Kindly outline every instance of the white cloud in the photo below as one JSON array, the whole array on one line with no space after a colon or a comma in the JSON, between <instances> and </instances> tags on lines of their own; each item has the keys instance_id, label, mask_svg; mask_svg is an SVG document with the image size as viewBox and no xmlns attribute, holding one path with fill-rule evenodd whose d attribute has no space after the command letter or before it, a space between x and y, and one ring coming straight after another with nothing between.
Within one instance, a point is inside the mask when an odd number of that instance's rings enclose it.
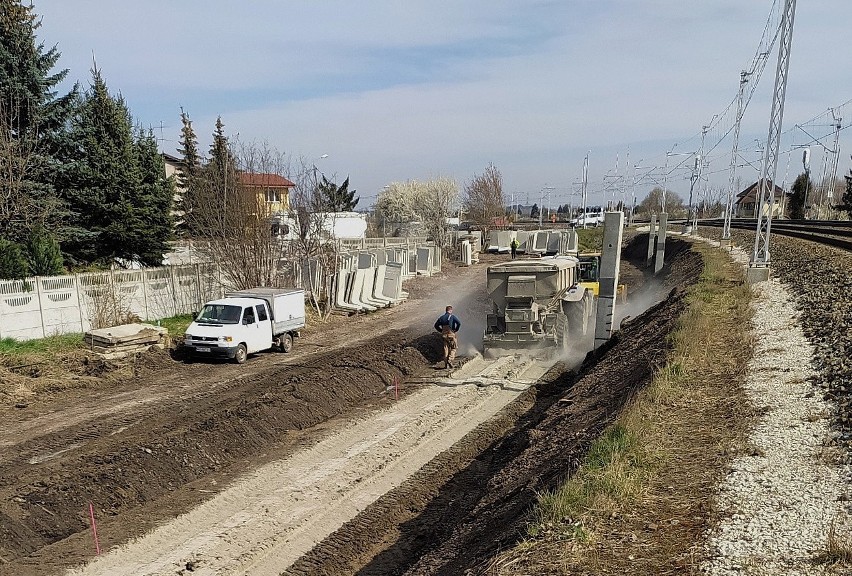
<instances>
[{"instance_id":1,"label":"white cloud","mask_svg":"<svg viewBox=\"0 0 852 576\"><path fill-rule=\"evenodd\" d=\"M283 150L312 157L328 152L325 171L351 175L353 186L368 197L391 180L448 175L462 183L493 161L503 172L508 190L534 193L547 183L567 190L579 175L585 150L592 149L592 179L615 167L615 154L620 151L622 166L629 145L632 160L662 161L664 151L679 141L682 149L697 146L696 140L685 142L735 97L740 69L750 64L772 1L593 0L509 2L276 2L169 2L157 0L142 3L42 0L35 8L44 18L42 36L49 46L57 41L72 77L86 79L93 51L112 91L122 91L139 120L154 125L166 120L165 138L177 140L179 106L189 110L203 141L220 113L229 131L239 132L242 139L267 139ZM852 80L842 64L852 3L822 0L798 5L785 127L852 98ZM774 54L744 122L743 141L766 134L775 64ZM726 144L713 153L717 172L727 166Z\"/></svg>"}]
</instances>

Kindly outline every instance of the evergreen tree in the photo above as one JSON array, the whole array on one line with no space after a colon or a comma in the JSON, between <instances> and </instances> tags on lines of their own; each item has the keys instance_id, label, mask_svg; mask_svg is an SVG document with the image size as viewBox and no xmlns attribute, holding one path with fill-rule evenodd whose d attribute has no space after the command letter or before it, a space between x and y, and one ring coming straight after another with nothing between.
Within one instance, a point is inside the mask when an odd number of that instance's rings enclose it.
<instances>
[{"instance_id":1,"label":"evergreen tree","mask_svg":"<svg viewBox=\"0 0 852 576\"><path fill-rule=\"evenodd\" d=\"M32 229L26 245L26 256L28 271L31 276L46 276L63 274L63 259L59 244L54 236L39 224Z\"/></svg>"},{"instance_id":2,"label":"evergreen tree","mask_svg":"<svg viewBox=\"0 0 852 576\"><path fill-rule=\"evenodd\" d=\"M210 160L208 166L214 175L224 180L228 173L228 168L232 165L233 161L230 151L228 139L224 132L224 125L220 117L217 117L213 139L210 149Z\"/></svg>"},{"instance_id":3,"label":"evergreen tree","mask_svg":"<svg viewBox=\"0 0 852 576\"><path fill-rule=\"evenodd\" d=\"M240 205L240 200L246 200L238 192L236 160L231 152L229 140L225 134L221 117L218 117L216 123L208 161L204 166L199 184L200 188L200 200L193 208L191 229L196 233L201 233L205 235L218 234L227 235L229 230L233 230L234 226L226 220L230 218L239 218L238 214L244 207Z\"/></svg>"},{"instance_id":4,"label":"evergreen tree","mask_svg":"<svg viewBox=\"0 0 852 576\"><path fill-rule=\"evenodd\" d=\"M15 280L24 279L27 275L27 263L22 251L20 245L0 238L0 279Z\"/></svg>"},{"instance_id":5,"label":"evergreen tree","mask_svg":"<svg viewBox=\"0 0 852 576\"><path fill-rule=\"evenodd\" d=\"M317 187L317 191L319 199L319 207L323 210L331 212L349 212L353 211L359 202L359 198L355 198L356 190L349 191L349 176L340 186L329 180L323 175L322 180Z\"/></svg>"},{"instance_id":6,"label":"evergreen tree","mask_svg":"<svg viewBox=\"0 0 852 576\"><path fill-rule=\"evenodd\" d=\"M163 159L158 150L156 139L152 130L140 131L136 136L135 149L141 177L137 194L133 201L132 217L135 243L132 252L139 261L147 265L158 266L162 264L163 254L169 250L168 242L172 236L173 224L172 211L175 192L174 181L165 177L165 167Z\"/></svg>"},{"instance_id":7,"label":"evergreen tree","mask_svg":"<svg viewBox=\"0 0 852 576\"><path fill-rule=\"evenodd\" d=\"M31 5L24 5L18 0L0 0L0 178L9 187L0 200L0 235L23 243L32 225L43 223L52 229L69 216L52 185L61 166L60 155L66 123L72 111L77 94L77 86L69 93L58 97L55 87L67 76L68 70L52 71L61 54L55 46L47 50L35 38L40 22Z\"/></svg>"},{"instance_id":8,"label":"evergreen tree","mask_svg":"<svg viewBox=\"0 0 852 576\"><path fill-rule=\"evenodd\" d=\"M807 174L803 173L797 177L792 186L787 206L790 219L803 219L805 215L805 203L808 192L813 192L813 187Z\"/></svg>"},{"instance_id":9,"label":"evergreen tree","mask_svg":"<svg viewBox=\"0 0 852 576\"><path fill-rule=\"evenodd\" d=\"M530 211L530 217L533 218L538 218L540 210L537 204L538 203L534 203Z\"/></svg>"},{"instance_id":10,"label":"evergreen tree","mask_svg":"<svg viewBox=\"0 0 852 576\"><path fill-rule=\"evenodd\" d=\"M188 114L181 110L181 121L182 125L179 151L182 162L177 174L177 180L176 184L179 195L179 199L175 207L177 216L184 220L178 228L178 233L194 236L197 232L192 214L193 208L200 202L200 194L202 166L201 158L198 149L198 141Z\"/></svg>"},{"instance_id":11,"label":"evergreen tree","mask_svg":"<svg viewBox=\"0 0 852 576\"><path fill-rule=\"evenodd\" d=\"M91 88L84 95L72 124L71 135L75 141L73 169L70 173L64 193L73 210L78 214L78 222L82 232L63 246L76 262L111 264L117 259L137 261L147 265L160 265L171 232L169 215L172 198L172 187L165 179L164 169L152 134L134 134L131 115L122 96L111 96L99 70L94 68Z\"/></svg>"},{"instance_id":12,"label":"evergreen tree","mask_svg":"<svg viewBox=\"0 0 852 576\"><path fill-rule=\"evenodd\" d=\"M846 211L849 218L852 219L852 168L849 174L844 176L846 183L846 187L842 199L842 203L834 208L845 211Z\"/></svg>"}]
</instances>

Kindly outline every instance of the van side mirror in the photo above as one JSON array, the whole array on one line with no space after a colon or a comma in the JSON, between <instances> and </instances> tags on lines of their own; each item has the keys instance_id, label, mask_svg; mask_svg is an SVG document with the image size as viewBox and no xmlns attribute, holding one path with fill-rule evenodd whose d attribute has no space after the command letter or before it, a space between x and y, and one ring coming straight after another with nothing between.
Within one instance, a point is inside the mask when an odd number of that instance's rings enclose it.
<instances>
[{"instance_id":1,"label":"van side mirror","mask_svg":"<svg viewBox=\"0 0 852 576\"><path fill-rule=\"evenodd\" d=\"M243 318L243 325L249 325L254 323L254 319L250 317L246 317L248 318Z\"/></svg>"}]
</instances>

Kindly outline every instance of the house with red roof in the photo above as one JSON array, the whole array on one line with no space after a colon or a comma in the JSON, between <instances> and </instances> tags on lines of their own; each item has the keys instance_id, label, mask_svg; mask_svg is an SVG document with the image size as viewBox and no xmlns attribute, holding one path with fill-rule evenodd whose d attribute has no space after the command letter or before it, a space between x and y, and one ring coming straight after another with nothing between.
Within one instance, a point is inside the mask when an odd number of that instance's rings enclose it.
<instances>
[{"instance_id":1,"label":"house with red roof","mask_svg":"<svg viewBox=\"0 0 852 576\"><path fill-rule=\"evenodd\" d=\"M735 216L741 218L756 218L761 190L760 184L764 181L761 179L737 194L735 205ZM772 217L775 218L783 216L785 206L786 194L781 187L774 185L774 189L772 207Z\"/></svg>"}]
</instances>

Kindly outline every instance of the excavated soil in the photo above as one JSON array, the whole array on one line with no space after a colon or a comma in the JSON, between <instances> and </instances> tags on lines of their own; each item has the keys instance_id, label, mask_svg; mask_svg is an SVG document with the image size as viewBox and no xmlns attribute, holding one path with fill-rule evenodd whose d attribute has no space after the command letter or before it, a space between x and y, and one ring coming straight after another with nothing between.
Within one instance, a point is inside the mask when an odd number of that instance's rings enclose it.
<instances>
[{"instance_id":1,"label":"excavated soil","mask_svg":"<svg viewBox=\"0 0 852 576\"><path fill-rule=\"evenodd\" d=\"M484 268L447 267L437 278L419 278L408 287L413 297L401 306L375 315L337 319L307 331L292 355L261 354L242 366L212 363L182 364L161 353L142 360L127 380L103 379L101 388L90 382L82 389L61 389L33 398L25 405L0 407L0 575L50 574L92 558L93 548L89 522L89 503L96 513L102 549L130 539L210 498L242 473L290 455L352 419L390 406L394 381L403 381L401 395L415 391L411 376L432 374L438 355L429 326L447 302L454 304L463 321L462 346L479 331L476 319L484 318ZM684 305L678 292L625 326L608 347L588 359L579 375L553 371L542 385L524 393L502 413L422 469L414 479L385 496L291 567L291 573L336 574L456 573L482 564L502 545L517 539L533 496L571 472L590 442L665 357L665 336ZM643 283L647 301L662 298L670 286L688 283L702 266L684 242L669 243L668 283L648 282L641 269L625 267L635 287ZM635 252L644 259L641 235L625 247L625 259Z\"/></svg>"},{"instance_id":2,"label":"excavated soil","mask_svg":"<svg viewBox=\"0 0 852 576\"><path fill-rule=\"evenodd\" d=\"M634 319L627 321L607 346L589 355L578 372L554 372L537 387L529 390L493 420L484 424L419 472L410 481L388 494L300 559L284 573L295 575L322 574L407 575L488 573L491 558L502 549L515 545L524 533L526 516L541 491L554 489L574 471L593 440L602 432L636 391L649 382L655 369L665 362L668 336L686 306L682 287L697 280L704 264L698 254L688 250L688 243L670 239L665 281L645 281L646 293L633 293L630 298L657 299L670 287L675 286L664 299ZM641 235L629 244L626 256L643 252Z\"/></svg>"}]
</instances>

